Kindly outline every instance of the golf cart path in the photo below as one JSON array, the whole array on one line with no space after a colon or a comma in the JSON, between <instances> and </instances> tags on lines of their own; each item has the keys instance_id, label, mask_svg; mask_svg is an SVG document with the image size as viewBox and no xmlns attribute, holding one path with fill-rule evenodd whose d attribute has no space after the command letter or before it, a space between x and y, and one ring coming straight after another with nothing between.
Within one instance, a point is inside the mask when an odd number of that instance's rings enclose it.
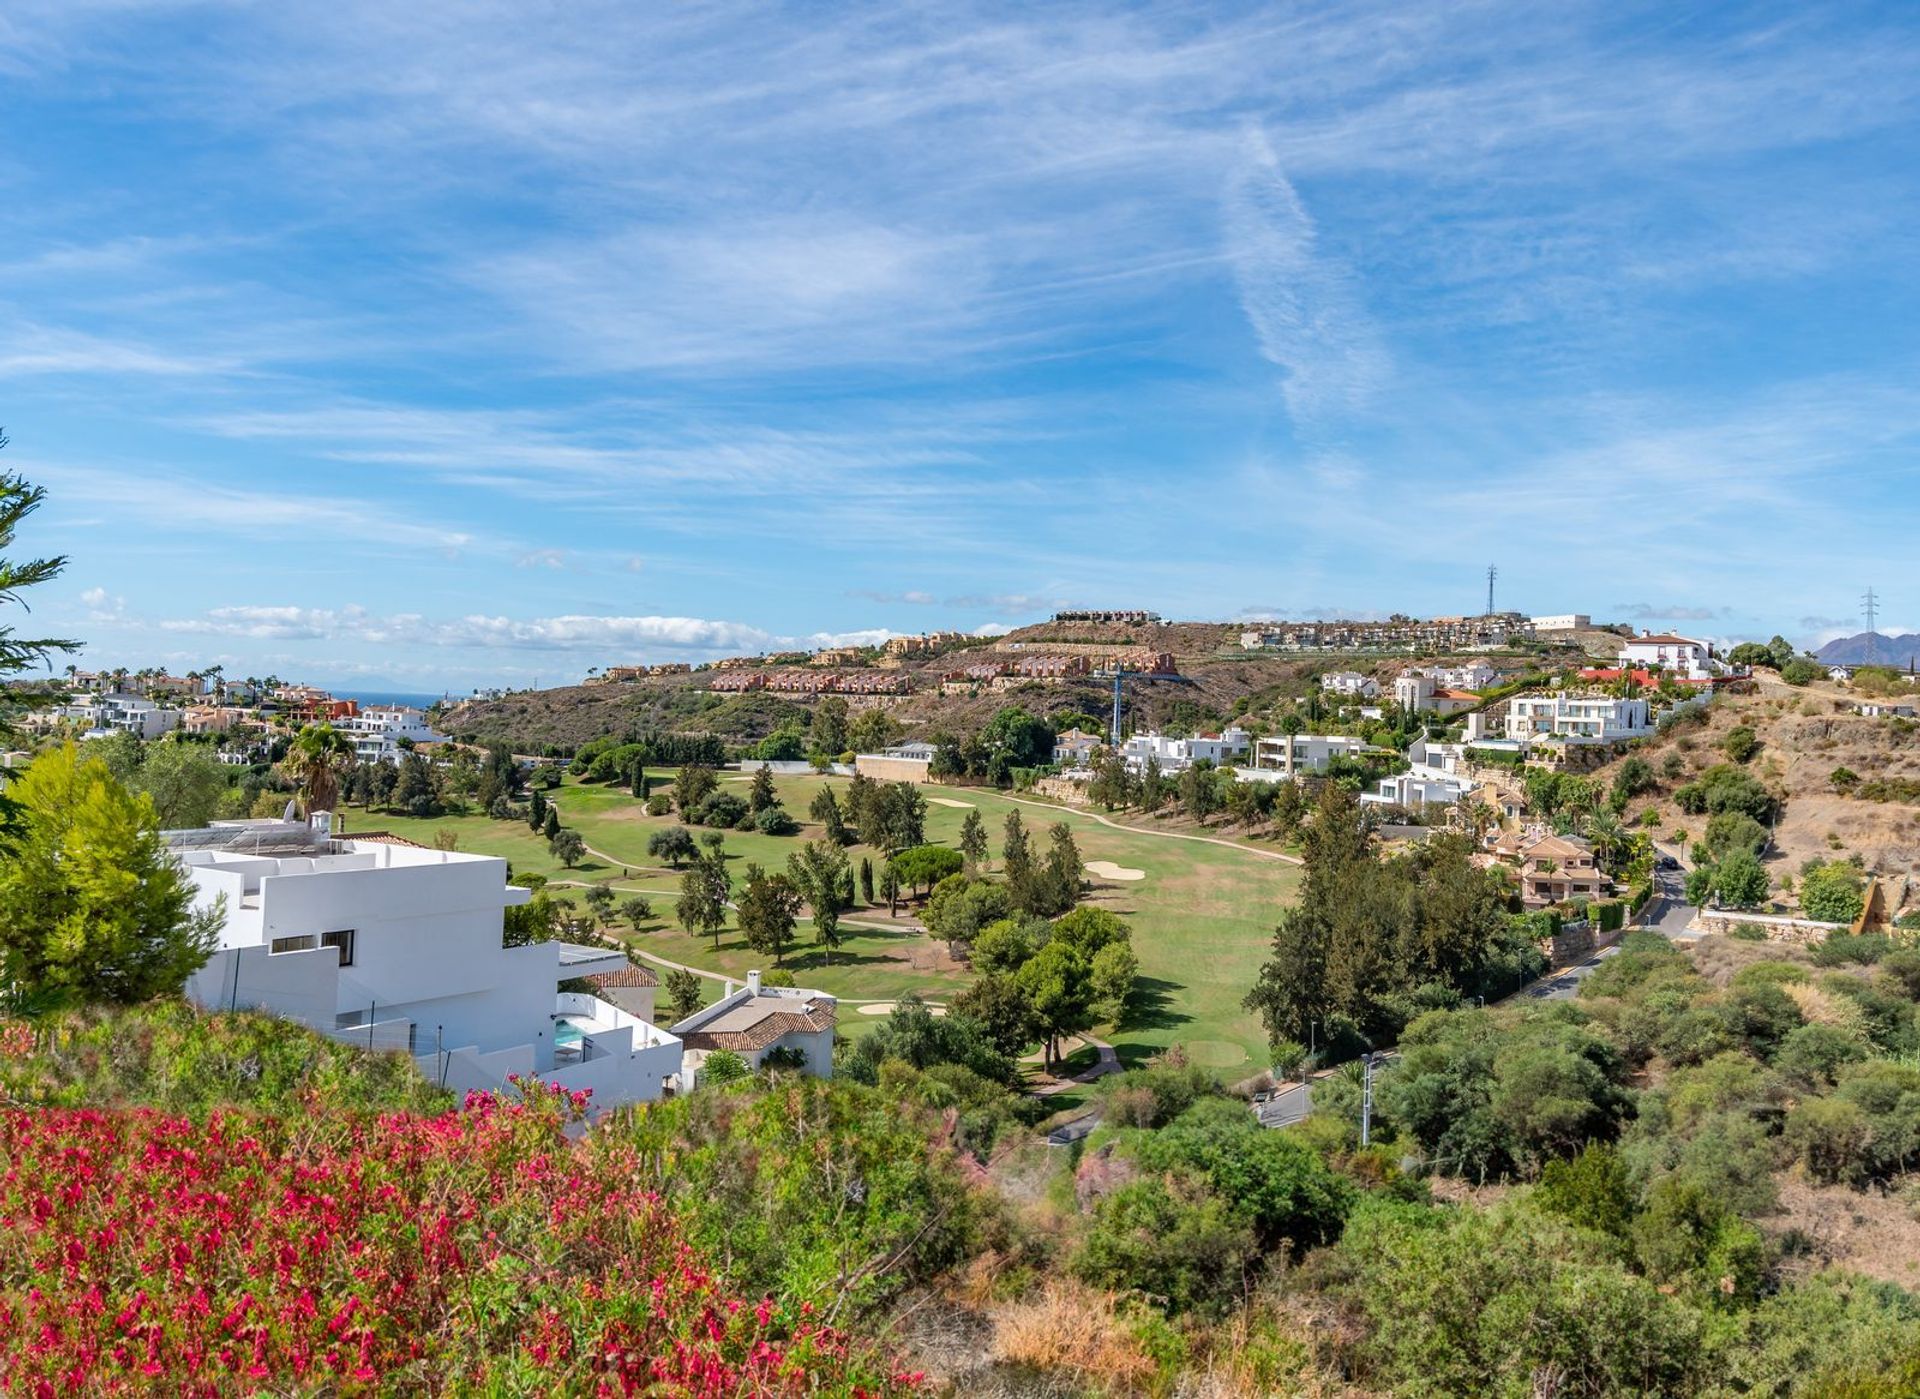
<instances>
[{"instance_id":1,"label":"golf cart path","mask_svg":"<svg viewBox=\"0 0 1920 1399\"><path fill-rule=\"evenodd\" d=\"M1054 812L1088 817L1100 824L1122 832L1157 838L1198 842L1236 850L1298 866L1304 864L1303 858L1282 852L1261 848L1222 838L1183 832L1161 831L1124 824L1097 812L1053 803L1015 797L1000 793L1002 799L1022 805Z\"/></svg>"},{"instance_id":2,"label":"golf cart path","mask_svg":"<svg viewBox=\"0 0 1920 1399\"><path fill-rule=\"evenodd\" d=\"M689 972L706 979L738 985L744 984L743 977L677 962L629 944L627 949L630 954L661 967ZM871 1005L892 1004L901 999L896 996L869 999L835 998L837 1003L857 1007Z\"/></svg>"}]
</instances>

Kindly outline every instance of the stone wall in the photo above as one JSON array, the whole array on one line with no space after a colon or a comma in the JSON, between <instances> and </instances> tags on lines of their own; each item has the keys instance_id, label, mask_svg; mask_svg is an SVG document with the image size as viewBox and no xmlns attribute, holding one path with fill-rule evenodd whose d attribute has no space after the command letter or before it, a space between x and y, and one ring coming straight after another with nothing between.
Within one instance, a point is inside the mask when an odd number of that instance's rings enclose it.
<instances>
[{"instance_id":1,"label":"stone wall","mask_svg":"<svg viewBox=\"0 0 1920 1399\"><path fill-rule=\"evenodd\" d=\"M1753 925L1764 930L1769 940L1805 945L1818 943L1835 933L1847 933L1847 925L1783 916L1710 908L1701 911L1694 922L1708 933L1729 934L1739 925Z\"/></svg>"}]
</instances>

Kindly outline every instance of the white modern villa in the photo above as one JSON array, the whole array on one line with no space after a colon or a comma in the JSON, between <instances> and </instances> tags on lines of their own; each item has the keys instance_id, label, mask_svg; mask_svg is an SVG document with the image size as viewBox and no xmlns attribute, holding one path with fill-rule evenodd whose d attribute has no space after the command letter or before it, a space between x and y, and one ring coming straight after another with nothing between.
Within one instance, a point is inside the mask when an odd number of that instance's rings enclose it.
<instances>
[{"instance_id":1,"label":"white modern villa","mask_svg":"<svg viewBox=\"0 0 1920 1399\"><path fill-rule=\"evenodd\" d=\"M1517 696L1510 701L1506 722L1506 737L1517 740L1563 739L1570 742L1595 743L1642 737L1652 732L1650 706L1645 699L1579 695L1559 692L1547 695Z\"/></svg>"},{"instance_id":2,"label":"white modern villa","mask_svg":"<svg viewBox=\"0 0 1920 1399\"><path fill-rule=\"evenodd\" d=\"M653 998L632 996L650 976L634 976L624 952L557 941L503 946L503 909L528 901L530 892L507 884L507 864L499 858L425 848L391 837L333 837L326 812L310 821L235 821L167 835L196 888L199 907L225 901L217 950L187 985L189 997L209 1009L265 1009L347 1042L412 1054L427 1077L457 1091L501 1088L510 1075L533 1075L571 1090L591 1089L596 1109L652 1100L682 1085L682 1037L615 1003L617 999L651 1012ZM751 1063L804 1028L806 1069L823 1077L831 1073L833 998L806 991L763 992L751 982L685 1023L708 1032L738 1028L766 1041ZM799 1008L809 1023L763 1025L757 1001L776 997ZM595 991L559 989L578 978Z\"/></svg>"},{"instance_id":3,"label":"white modern villa","mask_svg":"<svg viewBox=\"0 0 1920 1399\"><path fill-rule=\"evenodd\" d=\"M438 743L445 737L432 729L423 711L413 707L391 706L373 708L337 722L336 727L352 740L358 761L397 763L403 751L402 740L409 744Z\"/></svg>"}]
</instances>

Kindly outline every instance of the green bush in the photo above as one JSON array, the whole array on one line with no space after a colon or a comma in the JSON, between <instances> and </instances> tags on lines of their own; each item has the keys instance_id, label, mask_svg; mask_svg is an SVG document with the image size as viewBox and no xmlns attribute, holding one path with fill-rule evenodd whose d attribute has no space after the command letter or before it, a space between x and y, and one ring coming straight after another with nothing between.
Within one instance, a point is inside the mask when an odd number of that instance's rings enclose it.
<instances>
[{"instance_id":1,"label":"green bush","mask_svg":"<svg viewBox=\"0 0 1920 1399\"><path fill-rule=\"evenodd\" d=\"M428 1083L406 1054L368 1051L323 1036L280 1017L250 1012L203 1014L176 999L121 1009L100 1008L59 1014L37 1022L34 1050L26 1055L0 1055L0 1099L33 1105L98 1108L147 1107L198 1117L219 1109L244 1108L291 1115L316 1110L435 1113L455 1106L455 1096Z\"/></svg>"},{"instance_id":2,"label":"green bush","mask_svg":"<svg viewBox=\"0 0 1920 1399\"><path fill-rule=\"evenodd\" d=\"M1330 1289L1362 1315L1368 1330L1356 1346L1355 1379L1366 1387L1416 1399L1486 1399L1533 1394L1540 1374L1554 1375L1557 1393L1586 1396L1689 1393L1706 1369L1701 1321L1690 1307L1618 1267L1609 1237L1514 1205L1478 1210L1447 1210L1370 1200L1357 1208L1335 1253L1337 1268Z\"/></svg>"},{"instance_id":3,"label":"green bush","mask_svg":"<svg viewBox=\"0 0 1920 1399\"><path fill-rule=\"evenodd\" d=\"M684 1217L693 1240L726 1261L731 1280L742 1292L780 1294L794 1307L808 1301L820 1310L873 1305L970 1257L992 1220L990 1201L970 1188L952 1150L928 1145L936 1123L892 1094L848 1082L782 1075L718 1092L701 1091L623 1113L600 1130L627 1133L644 1151L651 1183Z\"/></svg>"},{"instance_id":4,"label":"green bush","mask_svg":"<svg viewBox=\"0 0 1920 1399\"><path fill-rule=\"evenodd\" d=\"M1076 1275L1095 1286L1139 1292L1175 1313L1194 1311L1220 1316L1241 1296L1258 1251L1253 1231L1227 1202L1212 1194L1196 1176L1171 1174L1132 1181L1102 1198L1071 1264Z\"/></svg>"}]
</instances>

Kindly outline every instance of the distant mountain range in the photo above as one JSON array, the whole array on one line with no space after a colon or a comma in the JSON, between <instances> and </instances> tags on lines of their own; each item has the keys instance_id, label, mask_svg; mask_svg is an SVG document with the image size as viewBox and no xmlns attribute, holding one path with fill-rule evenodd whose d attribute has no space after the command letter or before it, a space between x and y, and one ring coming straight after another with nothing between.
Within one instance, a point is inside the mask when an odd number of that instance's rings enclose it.
<instances>
[{"instance_id":1,"label":"distant mountain range","mask_svg":"<svg viewBox=\"0 0 1920 1399\"><path fill-rule=\"evenodd\" d=\"M1818 660L1831 664L1860 664L1872 661L1882 664L1905 667L1914 657L1920 657L1920 632L1889 636L1876 633L1861 633L1853 636L1835 639L1825 644L1815 653Z\"/></svg>"}]
</instances>

